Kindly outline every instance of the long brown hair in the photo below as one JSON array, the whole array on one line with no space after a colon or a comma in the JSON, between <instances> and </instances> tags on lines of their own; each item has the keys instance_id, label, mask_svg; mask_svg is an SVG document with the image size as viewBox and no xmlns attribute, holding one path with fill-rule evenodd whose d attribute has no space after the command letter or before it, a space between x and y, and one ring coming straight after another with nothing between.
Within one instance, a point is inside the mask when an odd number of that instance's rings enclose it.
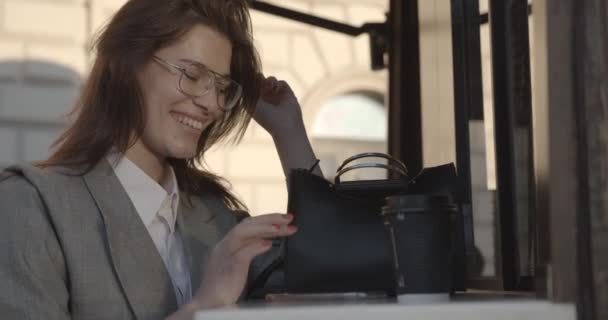
<instances>
[{"instance_id":1,"label":"long brown hair","mask_svg":"<svg viewBox=\"0 0 608 320\"><path fill-rule=\"evenodd\" d=\"M232 43L231 77L243 85L243 97L240 105L212 124L202 133L197 149L197 156L192 159L168 159L174 169L180 188L189 194L211 193L219 196L228 207L241 210L245 206L227 189L225 180L213 174L197 169L205 151L212 145L231 135L235 142L241 139L249 123L259 96L260 81L258 77L261 67L252 39L250 18L246 0L129 0L115 15L103 30L95 43L97 57L73 112L76 119L54 144L55 150L49 159L40 164L42 167L63 166L84 168L83 174L90 171L114 148L124 154L143 133L145 123L142 93L136 78L137 71L160 49L172 44L197 24L203 24L225 35Z\"/></svg>"}]
</instances>

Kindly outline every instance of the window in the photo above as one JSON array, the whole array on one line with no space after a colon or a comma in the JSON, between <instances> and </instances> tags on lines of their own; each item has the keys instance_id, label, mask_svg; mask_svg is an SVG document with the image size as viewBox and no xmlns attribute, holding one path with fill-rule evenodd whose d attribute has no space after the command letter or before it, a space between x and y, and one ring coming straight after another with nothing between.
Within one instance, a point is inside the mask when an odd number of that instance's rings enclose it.
<instances>
[{"instance_id":1,"label":"window","mask_svg":"<svg viewBox=\"0 0 608 320\"><path fill-rule=\"evenodd\" d=\"M387 140L387 111L384 105L381 95L367 92L354 92L336 96L323 104L313 124L312 131L313 138L344 139L363 141L373 141L382 142Z\"/></svg>"},{"instance_id":2,"label":"window","mask_svg":"<svg viewBox=\"0 0 608 320\"><path fill-rule=\"evenodd\" d=\"M334 96L322 104L313 121L311 133L313 146L320 160L321 167L327 179L333 179L337 168L344 160L356 154L371 152L387 153L388 114L384 104L384 99L382 94L369 91L355 91ZM372 168L355 170L344 175L344 180L360 180L383 179L387 177L387 172L383 169ZM367 159L356 162L371 162L386 163L385 159Z\"/></svg>"}]
</instances>

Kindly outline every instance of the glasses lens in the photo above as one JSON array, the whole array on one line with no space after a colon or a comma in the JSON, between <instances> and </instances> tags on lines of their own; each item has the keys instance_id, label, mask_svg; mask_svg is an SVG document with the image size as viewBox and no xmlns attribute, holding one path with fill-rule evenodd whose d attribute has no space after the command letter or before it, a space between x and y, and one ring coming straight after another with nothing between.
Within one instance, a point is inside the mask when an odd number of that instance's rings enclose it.
<instances>
[{"instance_id":1,"label":"glasses lens","mask_svg":"<svg viewBox=\"0 0 608 320\"><path fill-rule=\"evenodd\" d=\"M237 106L241 98L242 94L242 87L237 83L231 80L226 83L222 84L218 84L218 104L225 110L230 110Z\"/></svg>"},{"instance_id":2,"label":"glasses lens","mask_svg":"<svg viewBox=\"0 0 608 320\"><path fill-rule=\"evenodd\" d=\"M207 93L213 85L213 76L208 72L202 69L198 68L194 66L189 66L184 69L180 78L180 89L185 93L192 96L201 96Z\"/></svg>"},{"instance_id":3,"label":"glasses lens","mask_svg":"<svg viewBox=\"0 0 608 320\"><path fill-rule=\"evenodd\" d=\"M193 97L200 97L207 94L215 86L218 105L225 110L230 110L237 106L242 96L242 87L235 81L228 79L216 79L212 73L205 69L195 66L189 66L184 69L180 78L179 87L182 92Z\"/></svg>"}]
</instances>

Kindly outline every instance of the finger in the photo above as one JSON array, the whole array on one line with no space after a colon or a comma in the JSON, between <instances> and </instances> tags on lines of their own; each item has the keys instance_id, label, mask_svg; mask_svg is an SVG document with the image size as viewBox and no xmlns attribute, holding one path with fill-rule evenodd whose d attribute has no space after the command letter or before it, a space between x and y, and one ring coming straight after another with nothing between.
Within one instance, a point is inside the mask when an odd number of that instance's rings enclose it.
<instances>
[{"instance_id":1,"label":"finger","mask_svg":"<svg viewBox=\"0 0 608 320\"><path fill-rule=\"evenodd\" d=\"M281 80L280 82L277 78L273 77L272 80L272 88L274 92L279 92L277 91L281 89Z\"/></svg>"},{"instance_id":2,"label":"finger","mask_svg":"<svg viewBox=\"0 0 608 320\"><path fill-rule=\"evenodd\" d=\"M259 255L269 250L272 246L272 242L269 240L259 240L249 243L248 245L244 246L235 252L234 251L233 258L236 263L246 264L249 265L254 258Z\"/></svg>"},{"instance_id":3,"label":"finger","mask_svg":"<svg viewBox=\"0 0 608 320\"><path fill-rule=\"evenodd\" d=\"M265 100L267 100L269 96L270 96L274 93L272 93L272 89L268 87L264 86L263 85L260 89L260 97Z\"/></svg>"},{"instance_id":4,"label":"finger","mask_svg":"<svg viewBox=\"0 0 608 320\"><path fill-rule=\"evenodd\" d=\"M251 224L243 223L234 227L231 231L231 237L245 241L252 239L256 239L278 237L290 235L293 230L298 228L294 226L289 226L284 223L278 224L263 224L259 223Z\"/></svg>"},{"instance_id":5,"label":"finger","mask_svg":"<svg viewBox=\"0 0 608 320\"><path fill-rule=\"evenodd\" d=\"M236 246L240 246L241 244L250 240L254 240L264 238L269 238L287 236L293 234L298 229L294 226L289 226L285 221L276 221L276 223L261 222L252 220L250 221L243 221L232 229L227 236L229 244L233 244Z\"/></svg>"},{"instance_id":6,"label":"finger","mask_svg":"<svg viewBox=\"0 0 608 320\"><path fill-rule=\"evenodd\" d=\"M279 92L279 91L284 89L286 85L286 82L282 80L278 80L274 79L276 80L273 85L273 87L272 87L274 92Z\"/></svg>"},{"instance_id":7,"label":"finger","mask_svg":"<svg viewBox=\"0 0 608 320\"><path fill-rule=\"evenodd\" d=\"M272 86L271 82L268 78L264 78L262 75L261 82L261 88L260 88L262 92L268 92L272 90Z\"/></svg>"},{"instance_id":8,"label":"finger","mask_svg":"<svg viewBox=\"0 0 608 320\"><path fill-rule=\"evenodd\" d=\"M291 94L293 94L293 91L289 84L285 81L281 80L283 81L279 81L277 85L279 91L277 92L280 92L284 94L286 93Z\"/></svg>"},{"instance_id":9,"label":"finger","mask_svg":"<svg viewBox=\"0 0 608 320\"><path fill-rule=\"evenodd\" d=\"M270 213L266 214L248 217L241 222L248 224L287 224L293 221L294 215L289 213L288 214L278 213Z\"/></svg>"},{"instance_id":10,"label":"finger","mask_svg":"<svg viewBox=\"0 0 608 320\"><path fill-rule=\"evenodd\" d=\"M269 85L273 85L274 87L278 81L278 79L274 76L268 76L266 79Z\"/></svg>"},{"instance_id":11,"label":"finger","mask_svg":"<svg viewBox=\"0 0 608 320\"><path fill-rule=\"evenodd\" d=\"M297 227L287 225L292 220L282 217L279 218L271 216L266 217L258 217L248 218L244 220L232 229L226 236L225 242L228 251L233 252L253 241L257 241L263 239L289 236L295 234L297 231Z\"/></svg>"},{"instance_id":12,"label":"finger","mask_svg":"<svg viewBox=\"0 0 608 320\"><path fill-rule=\"evenodd\" d=\"M267 77L262 76L261 81L262 79L262 87L271 87L276 82L276 78L271 76Z\"/></svg>"},{"instance_id":13,"label":"finger","mask_svg":"<svg viewBox=\"0 0 608 320\"><path fill-rule=\"evenodd\" d=\"M265 81L266 78L263 73L259 72L261 73L257 73L257 80L263 85Z\"/></svg>"},{"instance_id":14,"label":"finger","mask_svg":"<svg viewBox=\"0 0 608 320\"><path fill-rule=\"evenodd\" d=\"M260 90L261 94L261 97L265 99L266 100L270 100L270 102L274 101L277 91L277 82L276 78L272 77L270 77L265 80L264 81Z\"/></svg>"},{"instance_id":15,"label":"finger","mask_svg":"<svg viewBox=\"0 0 608 320\"><path fill-rule=\"evenodd\" d=\"M281 80L277 82L277 87L284 88L289 88L289 86L287 82L283 80Z\"/></svg>"}]
</instances>

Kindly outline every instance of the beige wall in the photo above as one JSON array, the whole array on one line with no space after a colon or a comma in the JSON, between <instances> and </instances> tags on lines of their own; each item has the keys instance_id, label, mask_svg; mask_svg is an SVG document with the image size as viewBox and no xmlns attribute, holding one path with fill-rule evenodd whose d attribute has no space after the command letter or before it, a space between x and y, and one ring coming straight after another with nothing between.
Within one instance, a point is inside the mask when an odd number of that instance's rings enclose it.
<instances>
[{"instance_id":1,"label":"beige wall","mask_svg":"<svg viewBox=\"0 0 608 320\"><path fill-rule=\"evenodd\" d=\"M421 82L421 88L423 152L423 166L433 166L456 161L455 139L454 104L452 39L451 16L451 6L449 1L439 0L419 1L420 48Z\"/></svg>"},{"instance_id":2,"label":"beige wall","mask_svg":"<svg viewBox=\"0 0 608 320\"><path fill-rule=\"evenodd\" d=\"M0 167L19 161L40 160L47 156L50 144L63 128L63 116L69 109L87 72L92 57L88 48L94 34L105 21L123 4L125 0L0 0ZM302 105L306 123L310 127L322 103L335 95L353 90L369 90L386 94L387 72L371 72L367 36L354 38L314 28L259 12L252 12L255 40L261 54L265 72L286 80L291 84ZM213 149L207 157L210 169L231 181L235 190L255 214L285 210L287 196L283 174L272 141L267 133L257 125L252 125L243 141L238 147L228 146ZM384 21L389 0L285 0L274 2L280 5L357 25L370 21ZM341 143L336 143L334 149L340 152Z\"/></svg>"}]
</instances>

